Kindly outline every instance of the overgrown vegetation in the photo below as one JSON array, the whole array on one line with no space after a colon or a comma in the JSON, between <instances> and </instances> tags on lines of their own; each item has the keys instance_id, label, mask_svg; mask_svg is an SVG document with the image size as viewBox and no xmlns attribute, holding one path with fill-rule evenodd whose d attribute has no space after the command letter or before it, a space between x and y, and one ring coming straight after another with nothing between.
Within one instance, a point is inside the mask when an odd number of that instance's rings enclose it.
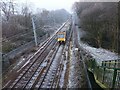
<instances>
[{"instance_id":1,"label":"overgrown vegetation","mask_svg":"<svg viewBox=\"0 0 120 90\"><path fill-rule=\"evenodd\" d=\"M45 31L44 26L49 26L53 27L57 24L60 24L67 20L69 16L69 14L66 10L62 9L61 10L49 11L45 9L37 9L38 11L36 13L30 10L33 9L33 8L26 4L21 4L19 10L16 3L14 2L16 1L7 0L3 0L1 1L2 17L2 38L3 36L2 43L3 41L2 48L3 49L2 53L7 53L18 47L27 43L34 40L33 30L32 23L32 17L33 17L36 29L37 34L37 38L39 38L45 35L46 35L47 31ZM54 31L53 29L52 33Z\"/></svg>"},{"instance_id":2,"label":"overgrown vegetation","mask_svg":"<svg viewBox=\"0 0 120 90\"><path fill-rule=\"evenodd\" d=\"M117 36L120 34L119 30L118 19L120 15L118 15L120 12L120 2L119 4L116 2L76 2L73 7L78 16L80 20L79 22L80 22L79 26L82 27L83 30L86 31L86 35L82 38L82 40L93 46L98 48L102 47L103 48L108 49L114 52L120 53L120 49L118 48L120 43L120 38ZM119 21L120 23L120 18Z\"/></svg>"}]
</instances>

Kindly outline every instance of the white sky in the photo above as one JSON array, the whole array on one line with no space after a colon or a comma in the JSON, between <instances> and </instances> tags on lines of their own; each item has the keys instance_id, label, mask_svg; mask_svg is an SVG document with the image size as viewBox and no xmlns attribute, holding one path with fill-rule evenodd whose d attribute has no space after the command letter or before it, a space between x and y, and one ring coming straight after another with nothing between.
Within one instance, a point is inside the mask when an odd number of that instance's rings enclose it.
<instances>
[{"instance_id":1,"label":"white sky","mask_svg":"<svg viewBox=\"0 0 120 90\"><path fill-rule=\"evenodd\" d=\"M26 2L28 7L29 5L32 12L36 12L37 8L43 9L44 8L48 10L50 10L63 9L63 8L67 10L67 11L71 13L72 11L72 7L73 3L77 1L86 2L116 2L120 1L120 0L10 0L13 1L17 4L18 4L18 9L20 9L22 4L24 3L25 4ZM0 0L3 1L10 1L8 0Z\"/></svg>"},{"instance_id":2,"label":"white sky","mask_svg":"<svg viewBox=\"0 0 120 90\"><path fill-rule=\"evenodd\" d=\"M21 3L26 3L26 1L28 5L32 6L32 8L36 8L34 10L37 8L44 8L48 10L52 10L61 9L63 8L70 12L71 12L72 4L76 1L80 1L78 0L13 0L18 2Z\"/></svg>"}]
</instances>

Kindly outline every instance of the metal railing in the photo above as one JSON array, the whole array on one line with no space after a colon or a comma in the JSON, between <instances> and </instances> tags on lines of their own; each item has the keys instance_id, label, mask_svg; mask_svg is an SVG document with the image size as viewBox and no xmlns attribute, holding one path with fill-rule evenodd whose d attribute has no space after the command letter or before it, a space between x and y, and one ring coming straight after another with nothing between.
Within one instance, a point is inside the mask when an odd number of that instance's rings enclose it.
<instances>
[{"instance_id":1,"label":"metal railing","mask_svg":"<svg viewBox=\"0 0 120 90\"><path fill-rule=\"evenodd\" d=\"M94 75L97 81L103 86L107 88L109 88L113 90L116 88L120 88L120 59L116 59L118 60L114 60L102 61L102 65L98 65L96 61L94 60L89 60L87 63L88 69L93 72Z\"/></svg>"}]
</instances>

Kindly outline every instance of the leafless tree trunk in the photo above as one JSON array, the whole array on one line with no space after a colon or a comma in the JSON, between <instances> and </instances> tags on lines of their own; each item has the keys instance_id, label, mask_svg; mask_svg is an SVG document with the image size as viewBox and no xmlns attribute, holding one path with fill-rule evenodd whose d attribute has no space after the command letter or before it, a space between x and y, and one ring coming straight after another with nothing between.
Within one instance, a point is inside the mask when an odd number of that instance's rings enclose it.
<instances>
[{"instance_id":1,"label":"leafless tree trunk","mask_svg":"<svg viewBox=\"0 0 120 90\"><path fill-rule=\"evenodd\" d=\"M15 14L15 9L13 0L7 0L6 2L4 1L1 2L1 5L2 11L4 14L7 21L9 20L10 16Z\"/></svg>"}]
</instances>

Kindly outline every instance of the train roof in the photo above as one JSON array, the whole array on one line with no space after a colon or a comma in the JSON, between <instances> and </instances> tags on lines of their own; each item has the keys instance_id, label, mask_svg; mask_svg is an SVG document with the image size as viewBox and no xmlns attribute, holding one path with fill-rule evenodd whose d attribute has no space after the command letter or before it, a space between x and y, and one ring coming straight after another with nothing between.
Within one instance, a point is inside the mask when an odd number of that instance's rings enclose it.
<instances>
[{"instance_id":1,"label":"train roof","mask_svg":"<svg viewBox=\"0 0 120 90\"><path fill-rule=\"evenodd\" d=\"M67 32L63 31L62 32L58 32L58 34L65 34Z\"/></svg>"}]
</instances>

